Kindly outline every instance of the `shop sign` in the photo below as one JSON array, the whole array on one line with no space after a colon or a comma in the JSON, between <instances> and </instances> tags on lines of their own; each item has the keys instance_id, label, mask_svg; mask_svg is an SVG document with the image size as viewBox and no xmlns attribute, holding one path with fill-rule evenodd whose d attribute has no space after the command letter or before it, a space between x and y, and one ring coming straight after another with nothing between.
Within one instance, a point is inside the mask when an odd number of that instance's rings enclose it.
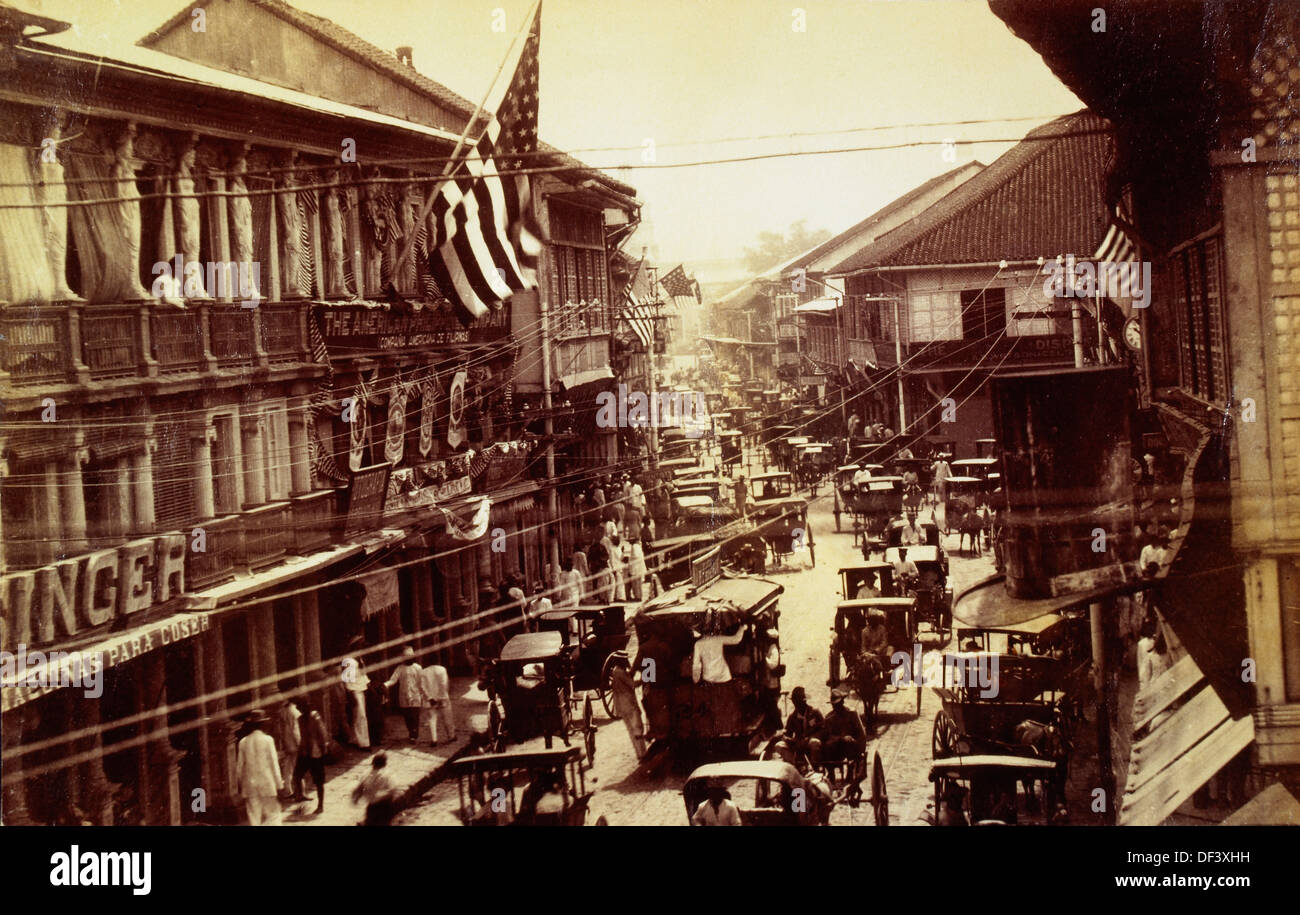
<instances>
[{"instance_id":1,"label":"shop sign","mask_svg":"<svg viewBox=\"0 0 1300 915\"><path fill-rule=\"evenodd\" d=\"M692 584L697 590L703 588L713 581L721 577L721 555L720 548L714 547L703 555L691 561L691 572Z\"/></svg>"},{"instance_id":2,"label":"shop sign","mask_svg":"<svg viewBox=\"0 0 1300 915\"><path fill-rule=\"evenodd\" d=\"M383 513L388 487L388 479L392 465L385 463L359 470L353 473L348 495L348 506L344 536L349 537L375 529Z\"/></svg>"},{"instance_id":3,"label":"shop sign","mask_svg":"<svg viewBox=\"0 0 1300 915\"><path fill-rule=\"evenodd\" d=\"M11 573L0 580L0 649L13 650L19 642L30 647L46 645L108 625L117 620L164 603L185 593L186 535L177 533L132 542L116 548L102 550L38 569Z\"/></svg>"}]
</instances>

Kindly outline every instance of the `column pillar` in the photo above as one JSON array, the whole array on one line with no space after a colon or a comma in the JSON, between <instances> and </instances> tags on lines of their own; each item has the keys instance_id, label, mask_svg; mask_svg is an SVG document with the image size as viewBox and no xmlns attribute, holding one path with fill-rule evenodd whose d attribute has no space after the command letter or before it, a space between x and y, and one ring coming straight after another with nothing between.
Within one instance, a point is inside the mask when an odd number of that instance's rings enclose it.
<instances>
[{"instance_id":1,"label":"column pillar","mask_svg":"<svg viewBox=\"0 0 1300 915\"><path fill-rule=\"evenodd\" d=\"M273 681L264 683L260 682L265 678L273 677L277 671L275 653L273 606L271 602L265 601L248 609L248 625L250 669L251 680L257 685L253 687L253 692L259 702L273 697L278 691L277 684Z\"/></svg>"},{"instance_id":2,"label":"column pillar","mask_svg":"<svg viewBox=\"0 0 1300 915\"><path fill-rule=\"evenodd\" d=\"M291 478L291 492L296 495L310 492L312 488L310 461L309 430L307 426L308 418L305 408L289 409L288 415L289 437L289 455Z\"/></svg>"},{"instance_id":3,"label":"column pillar","mask_svg":"<svg viewBox=\"0 0 1300 915\"><path fill-rule=\"evenodd\" d=\"M88 460L88 450L84 447L74 447L62 463L59 496L62 508L63 540L63 551L76 554L88 550L87 527L81 466Z\"/></svg>"},{"instance_id":4,"label":"column pillar","mask_svg":"<svg viewBox=\"0 0 1300 915\"><path fill-rule=\"evenodd\" d=\"M193 448L196 507L200 520L211 520L216 514L212 459L212 444L215 439L215 431L210 424L205 422L198 431L194 439Z\"/></svg>"},{"instance_id":5,"label":"column pillar","mask_svg":"<svg viewBox=\"0 0 1300 915\"><path fill-rule=\"evenodd\" d=\"M61 478L58 463L54 461L46 461L43 465L44 486L36 501L44 504L43 518L33 525L34 533L38 541L35 545L35 553L41 564L52 563L62 550L66 541L66 529L63 525L63 515L60 496Z\"/></svg>"},{"instance_id":6,"label":"column pillar","mask_svg":"<svg viewBox=\"0 0 1300 915\"><path fill-rule=\"evenodd\" d=\"M142 534L153 532L156 522L154 500L154 487L152 458L157 446L156 441L151 437L146 439L144 447L131 456L133 483L133 518L135 526L133 533Z\"/></svg>"},{"instance_id":7,"label":"column pillar","mask_svg":"<svg viewBox=\"0 0 1300 915\"><path fill-rule=\"evenodd\" d=\"M83 813L97 825L114 825L113 802L118 786L108 780L103 764L103 748L99 700L86 697L73 697L71 703L72 707L69 717L70 730L89 732L88 736L77 742L74 753L94 752L94 757L78 765L75 777L78 787L78 803Z\"/></svg>"},{"instance_id":8,"label":"column pillar","mask_svg":"<svg viewBox=\"0 0 1300 915\"><path fill-rule=\"evenodd\" d=\"M245 505L252 506L264 504L266 500L265 471L263 445L263 427L264 419L260 414L249 418L241 417L240 424L243 438Z\"/></svg>"},{"instance_id":9,"label":"column pillar","mask_svg":"<svg viewBox=\"0 0 1300 915\"><path fill-rule=\"evenodd\" d=\"M233 807L235 760L236 749L234 738L236 727L227 715L225 652L222 627L218 622L209 630L195 638L201 648L202 666L195 673L204 699L200 707L205 724L207 755L204 768L204 784L207 788L209 809L216 807L228 809Z\"/></svg>"},{"instance_id":10,"label":"column pillar","mask_svg":"<svg viewBox=\"0 0 1300 915\"><path fill-rule=\"evenodd\" d=\"M132 488L132 457L124 455L115 460L113 475L114 485L114 506L117 516L111 523L114 528L114 534L126 538L140 529L134 514L135 499Z\"/></svg>"},{"instance_id":11,"label":"column pillar","mask_svg":"<svg viewBox=\"0 0 1300 915\"><path fill-rule=\"evenodd\" d=\"M27 802L27 783L23 776L25 758L20 755L4 761L4 777L13 780L11 784L5 784L0 792L0 822L7 826L33 825ZM25 710L20 707L4 715L0 728L0 744L6 752L20 748L23 742Z\"/></svg>"}]
</instances>

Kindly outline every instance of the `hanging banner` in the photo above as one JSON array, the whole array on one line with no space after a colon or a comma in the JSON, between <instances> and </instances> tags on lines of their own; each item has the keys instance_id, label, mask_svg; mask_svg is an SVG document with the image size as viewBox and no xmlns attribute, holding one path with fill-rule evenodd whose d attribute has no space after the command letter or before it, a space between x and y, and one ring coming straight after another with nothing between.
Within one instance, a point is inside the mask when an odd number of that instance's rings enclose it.
<instances>
[{"instance_id":1,"label":"hanging banner","mask_svg":"<svg viewBox=\"0 0 1300 915\"><path fill-rule=\"evenodd\" d=\"M365 462L365 451L369 434L368 423L367 400L359 387L354 393L349 426L349 469L355 473L361 470Z\"/></svg>"},{"instance_id":2,"label":"hanging banner","mask_svg":"<svg viewBox=\"0 0 1300 915\"><path fill-rule=\"evenodd\" d=\"M422 392L419 445L420 456L427 458L432 452L434 443L434 410L436 391L436 386L432 382L424 384Z\"/></svg>"},{"instance_id":3,"label":"hanging banner","mask_svg":"<svg viewBox=\"0 0 1300 915\"><path fill-rule=\"evenodd\" d=\"M479 539L487 532L491 511L491 499L483 498L468 525L462 525L454 513L445 509L441 509L446 520L446 532L455 539L469 541Z\"/></svg>"},{"instance_id":4,"label":"hanging banner","mask_svg":"<svg viewBox=\"0 0 1300 915\"><path fill-rule=\"evenodd\" d=\"M361 619L368 619L376 614L390 609L399 605L400 601L397 573L394 569L385 568L366 575L358 579L365 589L365 596L361 605Z\"/></svg>"},{"instance_id":5,"label":"hanging banner","mask_svg":"<svg viewBox=\"0 0 1300 915\"><path fill-rule=\"evenodd\" d=\"M403 458L405 438L407 392L406 385L395 382L390 387L387 429L384 452L386 461L394 465L399 464Z\"/></svg>"},{"instance_id":6,"label":"hanging banner","mask_svg":"<svg viewBox=\"0 0 1300 915\"><path fill-rule=\"evenodd\" d=\"M465 410L465 387L468 374L464 371L458 371L455 375L450 388L449 398L448 443L453 448L459 447L465 440L464 414Z\"/></svg>"}]
</instances>

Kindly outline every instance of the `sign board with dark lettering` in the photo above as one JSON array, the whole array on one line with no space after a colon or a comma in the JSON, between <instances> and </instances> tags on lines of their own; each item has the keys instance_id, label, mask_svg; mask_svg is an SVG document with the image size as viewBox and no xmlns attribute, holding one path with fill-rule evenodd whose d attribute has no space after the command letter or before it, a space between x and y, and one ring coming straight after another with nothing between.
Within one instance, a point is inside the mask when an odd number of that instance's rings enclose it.
<instances>
[{"instance_id":1,"label":"sign board with dark lettering","mask_svg":"<svg viewBox=\"0 0 1300 915\"><path fill-rule=\"evenodd\" d=\"M384 509L388 487L388 479L392 465L384 463L361 469L353 474L348 493L348 505L344 536L350 537L377 528Z\"/></svg>"},{"instance_id":2,"label":"sign board with dark lettering","mask_svg":"<svg viewBox=\"0 0 1300 915\"><path fill-rule=\"evenodd\" d=\"M449 308L426 307L419 311L401 313L385 308L368 308L361 306L338 305L334 306L317 306L316 314L330 357L336 359L385 353L426 350L431 347L491 342L502 339L509 333L510 322L508 305L463 327Z\"/></svg>"},{"instance_id":3,"label":"sign board with dark lettering","mask_svg":"<svg viewBox=\"0 0 1300 915\"><path fill-rule=\"evenodd\" d=\"M703 588L713 581L721 577L721 549L715 546L703 555L691 561L691 577L693 586L698 590Z\"/></svg>"}]
</instances>

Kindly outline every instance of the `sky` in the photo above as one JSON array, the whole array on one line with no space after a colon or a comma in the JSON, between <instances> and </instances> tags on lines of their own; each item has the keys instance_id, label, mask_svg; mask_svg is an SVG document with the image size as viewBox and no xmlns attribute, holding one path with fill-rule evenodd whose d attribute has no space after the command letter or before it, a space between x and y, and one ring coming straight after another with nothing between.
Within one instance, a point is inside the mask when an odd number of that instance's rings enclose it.
<instances>
[{"instance_id":1,"label":"sky","mask_svg":"<svg viewBox=\"0 0 1300 915\"><path fill-rule=\"evenodd\" d=\"M738 260L762 230L782 232L797 220L838 233L934 175L976 158L987 164L1044 120L1084 107L1026 44L1015 38L982 0L798 0L799 4L757 0L544 0L540 42L540 132L544 140L636 186L645 221L633 245L649 244L660 262L685 261L704 282L743 277ZM412 45L416 69L476 103L482 98L529 10L532 0L292 0L294 6L332 20L384 49ZM19 5L73 22L80 31L106 42L135 41L184 7L207 6L210 15L232 0L27 0ZM937 144L896 149L779 157L724 164L696 164L703 160L924 142ZM1003 140L956 146L951 162L939 143L947 140ZM510 60L492 102L509 82Z\"/></svg>"}]
</instances>

